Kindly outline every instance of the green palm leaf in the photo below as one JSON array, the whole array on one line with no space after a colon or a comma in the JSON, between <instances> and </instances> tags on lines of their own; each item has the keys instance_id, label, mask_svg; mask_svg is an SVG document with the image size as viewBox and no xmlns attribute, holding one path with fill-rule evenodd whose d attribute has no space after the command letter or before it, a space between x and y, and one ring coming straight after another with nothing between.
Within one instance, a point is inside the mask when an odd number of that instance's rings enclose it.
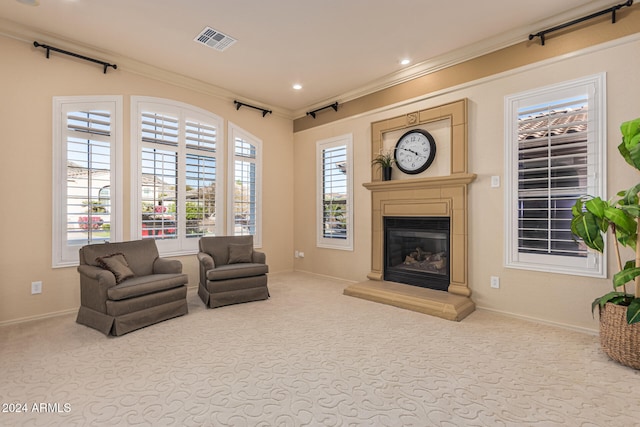
<instances>
[{"instance_id":1,"label":"green palm leaf","mask_svg":"<svg viewBox=\"0 0 640 427\"><path fill-rule=\"evenodd\" d=\"M616 288L621 286L636 278L634 277L640 276L640 267L634 267L632 268L624 269L617 273L613 277L613 283Z\"/></svg>"},{"instance_id":2,"label":"green palm leaf","mask_svg":"<svg viewBox=\"0 0 640 427\"><path fill-rule=\"evenodd\" d=\"M620 129L623 136L623 141L625 145L629 150L640 143L640 118L628 121L621 124Z\"/></svg>"},{"instance_id":3,"label":"green palm leaf","mask_svg":"<svg viewBox=\"0 0 640 427\"><path fill-rule=\"evenodd\" d=\"M640 184L636 184L636 185L627 190L618 192L617 195L622 198L618 203L621 205L637 205L639 201L638 194L640 191Z\"/></svg>"},{"instance_id":4,"label":"green palm leaf","mask_svg":"<svg viewBox=\"0 0 640 427\"><path fill-rule=\"evenodd\" d=\"M608 301L614 303L622 301L626 296L624 292L613 291L601 297L595 299L592 303L592 313L599 305L602 309Z\"/></svg>"},{"instance_id":5,"label":"green palm leaf","mask_svg":"<svg viewBox=\"0 0 640 427\"><path fill-rule=\"evenodd\" d=\"M628 307L627 310L627 323L630 324L640 322L640 298L635 298Z\"/></svg>"},{"instance_id":6,"label":"green palm leaf","mask_svg":"<svg viewBox=\"0 0 640 427\"><path fill-rule=\"evenodd\" d=\"M614 207L608 206L604 210L604 217L616 226L617 229L622 231L628 234L632 234L636 232L637 224L634 218L628 214L623 210Z\"/></svg>"},{"instance_id":7,"label":"green palm leaf","mask_svg":"<svg viewBox=\"0 0 640 427\"><path fill-rule=\"evenodd\" d=\"M600 227L600 222L597 217L590 212L587 211L578 216L577 216L572 219L571 226L572 233L582 239L588 247L600 252L604 252L604 241Z\"/></svg>"}]
</instances>

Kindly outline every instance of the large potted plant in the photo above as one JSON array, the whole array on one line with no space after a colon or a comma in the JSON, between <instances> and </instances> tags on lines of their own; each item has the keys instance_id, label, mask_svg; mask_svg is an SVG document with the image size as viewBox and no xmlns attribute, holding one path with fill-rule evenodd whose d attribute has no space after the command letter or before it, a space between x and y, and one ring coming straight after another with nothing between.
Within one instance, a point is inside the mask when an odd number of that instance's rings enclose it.
<instances>
[{"instance_id":1,"label":"large potted plant","mask_svg":"<svg viewBox=\"0 0 640 427\"><path fill-rule=\"evenodd\" d=\"M392 173L392 167L395 161L394 154L394 150L381 150L371 161L372 166L376 165L380 167L382 171L382 175L383 181L387 181L391 179Z\"/></svg>"},{"instance_id":2,"label":"large potted plant","mask_svg":"<svg viewBox=\"0 0 640 427\"><path fill-rule=\"evenodd\" d=\"M572 209L573 218L571 226L572 232L581 239L590 248L600 252L604 252L606 233L610 231L614 238L614 248L619 271L613 276L613 290L605 295L595 299L592 305L592 310L599 309L600 319L600 339L603 350L613 359L627 366L640 370L640 245L638 241L640 222L640 182L630 188L617 193L617 198L607 201L597 197L584 196L578 199ZM622 141L618 148L620 153L628 164L640 172L640 118L621 124ZM636 258L623 263L620 246L632 248Z\"/></svg>"}]
</instances>

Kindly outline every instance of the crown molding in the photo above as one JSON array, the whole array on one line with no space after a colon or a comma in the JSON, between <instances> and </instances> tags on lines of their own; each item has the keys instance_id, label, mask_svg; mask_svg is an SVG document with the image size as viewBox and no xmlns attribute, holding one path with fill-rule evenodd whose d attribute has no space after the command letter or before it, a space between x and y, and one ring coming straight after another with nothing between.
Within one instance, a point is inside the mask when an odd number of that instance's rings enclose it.
<instances>
[{"instance_id":1,"label":"crown molding","mask_svg":"<svg viewBox=\"0 0 640 427\"><path fill-rule=\"evenodd\" d=\"M72 51L79 54L92 57L98 57L102 60L117 64L117 71L124 71L180 87L210 96L232 104L235 99L271 110L273 114L288 119L293 119L293 111L266 105L258 100L246 98L220 87L148 64L119 54L115 52L105 50L86 44L34 29L0 17L0 35L9 38L32 45L34 41L49 44L61 49Z\"/></svg>"}]
</instances>

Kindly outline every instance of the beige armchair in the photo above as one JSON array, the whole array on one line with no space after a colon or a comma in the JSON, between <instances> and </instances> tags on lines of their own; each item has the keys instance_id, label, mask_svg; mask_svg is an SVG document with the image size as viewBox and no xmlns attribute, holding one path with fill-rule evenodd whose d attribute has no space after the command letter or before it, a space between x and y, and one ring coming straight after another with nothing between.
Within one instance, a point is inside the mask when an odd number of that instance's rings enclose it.
<instances>
[{"instance_id":1,"label":"beige armchair","mask_svg":"<svg viewBox=\"0 0 640 427\"><path fill-rule=\"evenodd\" d=\"M214 308L234 304L267 299L269 295L267 284L267 278L268 268L265 253L253 250L253 236L215 236L215 237L202 237L199 242L200 251L197 256L199 261L200 277L198 294L207 307Z\"/></svg>"},{"instance_id":2,"label":"beige armchair","mask_svg":"<svg viewBox=\"0 0 640 427\"><path fill-rule=\"evenodd\" d=\"M186 299L188 276L182 273L182 265L180 261L160 258L154 239L145 239L135 241L86 245L79 250L80 262L78 269L80 276L81 304L76 322L94 328L108 335L118 336L155 323L186 314L188 311Z\"/></svg>"}]
</instances>

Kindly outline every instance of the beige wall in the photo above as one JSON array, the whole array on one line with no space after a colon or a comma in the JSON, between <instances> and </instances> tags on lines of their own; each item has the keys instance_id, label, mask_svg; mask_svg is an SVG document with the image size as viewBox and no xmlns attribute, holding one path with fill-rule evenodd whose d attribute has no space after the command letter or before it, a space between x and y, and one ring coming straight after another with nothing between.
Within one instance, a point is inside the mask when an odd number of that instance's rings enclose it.
<instances>
[{"instance_id":1,"label":"beige wall","mask_svg":"<svg viewBox=\"0 0 640 427\"><path fill-rule=\"evenodd\" d=\"M597 321L592 318L590 310L591 301L611 288L610 279L594 279L582 277L512 269L503 267L504 252L503 241L504 187L490 188L490 176L499 175L504 183L504 96L522 91L602 72L607 72L608 132L608 195L613 196L618 189L626 188L637 182L638 177L618 155L616 147L620 140L619 123L640 116L640 57L628 53L640 51L640 34L619 40L477 80L433 93L406 93L407 101L294 133L295 179L294 248L305 251L305 258L294 261L296 269L363 282L370 269L371 194L361 185L370 180L370 123L465 98L469 99L469 172L479 176L469 187L469 284L477 307L587 330L597 330ZM310 226L310 219L314 218L315 194L315 167L311 167L314 157L315 141L349 132L354 134L355 249L351 252L315 248L315 228ZM501 289L489 288L492 274L501 278ZM614 271L615 263L609 259L609 278Z\"/></svg>"},{"instance_id":2,"label":"beige wall","mask_svg":"<svg viewBox=\"0 0 640 427\"><path fill-rule=\"evenodd\" d=\"M129 239L130 215L130 129L129 116L131 95L161 97L188 103L212 112L235 124L261 139L263 143L263 247L272 272L292 270L293 232L291 224L293 219L293 175L292 120L273 114L266 117L251 109L236 110L232 100L215 97L198 90L191 90L127 72L125 66L103 74L100 66L52 52L50 59L46 59L44 50L35 48L29 43L0 36L0 50L2 54L0 102L1 139L0 170L1 195L0 229L0 324L44 316L74 310L79 306L79 279L75 268L51 268L52 224L52 96L122 95L124 103L124 238ZM194 256L179 257L189 278L189 286L197 286L197 264ZM31 281L43 280L43 292L39 295L30 295Z\"/></svg>"}]
</instances>

